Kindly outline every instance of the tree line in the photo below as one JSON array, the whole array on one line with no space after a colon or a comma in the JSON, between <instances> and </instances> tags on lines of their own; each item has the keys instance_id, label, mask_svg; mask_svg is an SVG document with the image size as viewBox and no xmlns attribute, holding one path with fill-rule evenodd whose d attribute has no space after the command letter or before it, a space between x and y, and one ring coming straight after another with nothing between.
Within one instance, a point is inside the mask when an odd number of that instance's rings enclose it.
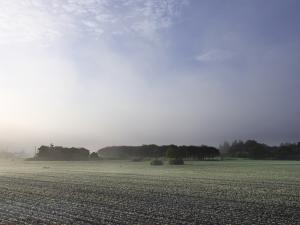
<instances>
[{"instance_id":1,"label":"tree line","mask_svg":"<svg viewBox=\"0 0 300 225\"><path fill-rule=\"evenodd\" d=\"M153 145L131 146L116 146L106 147L97 151L99 155L104 158L124 159L133 158L156 158L160 157L177 158L181 158L197 160L201 160L210 159L216 157L220 155L220 153L218 149L214 147L202 145L203 146L188 146L166 145L160 146L152 144Z\"/></svg>"},{"instance_id":2,"label":"tree line","mask_svg":"<svg viewBox=\"0 0 300 225\"><path fill-rule=\"evenodd\" d=\"M237 140L231 143L226 142L219 147L220 151L226 156L243 158L256 159L263 159L286 160L300 160L300 142L296 143L283 143L278 146L269 146L263 143L260 143L254 140L241 141L241 140L237 141Z\"/></svg>"},{"instance_id":3,"label":"tree line","mask_svg":"<svg viewBox=\"0 0 300 225\"><path fill-rule=\"evenodd\" d=\"M234 141L231 143L225 142L217 148L210 146L203 145L199 146L188 146L166 145L159 146L154 144L137 146L116 146L106 147L90 154L90 150L83 148L76 148L74 147L68 148L60 146L56 146L52 145L48 146L43 145L37 149L38 151L33 159L36 160L57 160L70 161L93 160L99 160L100 158L115 159L153 158L165 158L199 160L207 160L212 159L221 155L223 156L254 159L294 160L300 160L300 142L296 143L284 143L278 146L270 146L263 143L260 143L254 140L249 140L245 141Z\"/></svg>"}]
</instances>

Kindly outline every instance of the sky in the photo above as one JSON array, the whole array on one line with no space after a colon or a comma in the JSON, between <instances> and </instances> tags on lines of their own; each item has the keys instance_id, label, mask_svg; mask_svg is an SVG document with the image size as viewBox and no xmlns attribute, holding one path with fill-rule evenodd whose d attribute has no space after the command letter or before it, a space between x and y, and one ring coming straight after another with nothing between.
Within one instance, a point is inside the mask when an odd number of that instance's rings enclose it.
<instances>
[{"instance_id":1,"label":"sky","mask_svg":"<svg viewBox=\"0 0 300 225\"><path fill-rule=\"evenodd\" d=\"M197 145L204 144L217 146L225 141L253 139L273 145L283 142L293 142L300 141L300 8L300 2L295 0L94 0L0 0L0 149L34 151L35 146L52 143L56 145L83 147L93 150L106 146L121 145L160 144Z\"/></svg>"}]
</instances>

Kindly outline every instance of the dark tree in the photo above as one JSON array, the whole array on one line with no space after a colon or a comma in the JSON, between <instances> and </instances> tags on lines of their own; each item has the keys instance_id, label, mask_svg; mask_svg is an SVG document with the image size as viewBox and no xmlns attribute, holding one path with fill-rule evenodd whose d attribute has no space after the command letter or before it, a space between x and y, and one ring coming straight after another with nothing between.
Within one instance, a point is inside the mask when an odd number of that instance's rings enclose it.
<instances>
[{"instance_id":1,"label":"dark tree","mask_svg":"<svg viewBox=\"0 0 300 225\"><path fill-rule=\"evenodd\" d=\"M166 157L169 158L175 158L173 159L177 158L180 158L181 156L181 155L177 146L173 145L172 145L170 146L169 146L166 153Z\"/></svg>"},{"instance_id":2,"label":"dark tree","mask_svg":"<svg viewBox=\"0 0 300 225\"><path fill-rule=\"evenodd\" d=\"M233 157L237 157L253 159L267 159L288 160L300 160L300 146L299 142L295 144L291 143L284 143L277 147L272 147L262 143L259 143L254 140L249 140L245 142L239 141L235 141L231 144L227 153L225 153L229 156Z\"/></svg>"},{"instance_id":3,"label":"dark tree","mask_svg":"<svg viewBox=\"0 0 300 225\"><path fill-rule=\"evenodd\" d=\"M92 153L91 153L89 157L91 158L89 159L95 161L100 160L100 159L99 155L95 152L94 152Z\"/></svg>"}]
</instances>

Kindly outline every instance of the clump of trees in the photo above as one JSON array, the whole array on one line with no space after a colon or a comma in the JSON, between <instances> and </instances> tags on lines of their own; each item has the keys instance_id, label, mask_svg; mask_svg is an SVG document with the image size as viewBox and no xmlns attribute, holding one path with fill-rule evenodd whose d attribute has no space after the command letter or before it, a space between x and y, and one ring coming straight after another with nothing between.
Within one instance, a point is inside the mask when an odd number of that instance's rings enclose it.
<instances>
[{"instance_id":1,"label":"clump of trees","mask_svg":"<svg viewBox=\"0 0 300 225\"><path fill-rule=\"evenodd\" d=\"M231 143L226 142L219 148L222 153L227 156L234 157L254 159L265 159L286 160L300 160L300 142L296 143L284 143L278 146L269 146L265 144L258 142L254 140L248 140L244 142L242 141L235 141Z\"/></svg>"},{"instance_id":2,"label":"clump of trees","mask_svg":"<svg viewBox=\"0 0 300 225\"><path fill-rule=\"evenodd\" d=\"M188 146L166 145L160 146L152 144L153 145L131 146L118 146L106 147L99 150L98 149L98 153L102 158L121 159L146 158L159 158L163 157L174 158L188 159L195 160L202 160L211 159L215 157L220 156L219 150L214 147L202 145L203 146ZM169 152L167 156L168 149L172 149L170 153Z\"/></svg>"},{"instance_id":3,"label":"clump of trees","mask_svg":"<svg viewBox=\"0 0 300 225\"><path fill-rule=\"evenodd\" d=\"M142 158L134 158L130 161L135 162L141 162L145 160Z\"/></svg>"},{"instance_id":4,"label":"clump of trees","mask_svg":"<svg viewBox=\"0 0 300 225\"><path fill-rule=\"evenodd\" d=\"M90 154L89 157L90 160L95 161L101 160L101 159L97 153L95 152L94 152Z\"/></svg>"},{"instance_id":5,"label":"clump of trees","mask_svg":"<svg viewBox=\"0 0 300 225\"><path fill-rule=\"evenodd\" d=\"M158 159L155 159L151 161L150 164L151 165L155 166L159 166L164 164L162 160Z\"/></svg>"},{"instance_id":6,"label":"clump of trees","mask_svg":"<svg viewBox=\"0 0 300 225\"><path fill-rule=\"evenodd\" d=\"M51 144L50 146L44 146L44 145L38 148L38 151L34 158L35 160L39 160L66 161L81 161L88 160L90 159L90 155L89 150L88 150L84 148L77 148L73 147L69 148L59 146L55 146ZM95 157L94 155L91 157Z\"/></svg>"},{"instance_id":7,"label":"clump of trees","mask_svg":"<svg viewBox=\"0 0 300 225\"><path fill-rule=\"evenodd\" d=\"M176 159L172 158L170 159L169 160L169 164L172 165L184 165L184 160L180 158L174 158Z\"/></svg>"}]
</instances>

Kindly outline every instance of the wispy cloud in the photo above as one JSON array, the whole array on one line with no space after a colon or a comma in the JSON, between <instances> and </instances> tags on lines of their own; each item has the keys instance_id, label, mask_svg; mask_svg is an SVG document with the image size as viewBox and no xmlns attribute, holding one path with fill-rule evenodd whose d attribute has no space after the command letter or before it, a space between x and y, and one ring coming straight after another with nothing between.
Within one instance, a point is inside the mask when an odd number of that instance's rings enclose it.
<instances>
[{"instance_id":1,"label":"wispy cloud","mask_svg":"<svg viewBox=\"0 0 300 225\"><path fill-rule=\"evenodd\" d=\"M51 15L46 10L41 10L40 6L33 2L27 1L16 1L4 0L0 2L0 44L16 43L17 42L24 43L31 42L39 40L44 42L53 40L58 38L60 35L59 29L57 28L55 20L53 20Z\"/></svg>"},{"instance_id":2,"label":"wispy cloud","mask_svg":"<svg viewBox=\"0 0 300 225\"><path fill-rule=\"evenodd\" d=\"M206 63L211 62L219 62L231 59L233 57L233 53L232 53L228 51L217 49L214 49L198 54L195 58L197 61Z\"/></svg>"},{"instance_id":3,"label":"wispy cloud","mask_svg":"<svg viewBox=\"0 0 300 225\"><path fill-rule=\"evenodd\" d=\"M169 28L173 24L173 20L179 15L183 7L187 1L173 0L167 0L163 1L157 0L118 0L114 1L102 0L65 0L67 1L55 0L48 1L40 0L2 0L0 3L0 43L15 42L27 42L39 40L45 43L57 39L66 35L75 35L84 32L94 37L98 37L104 34L110 35L113 34L134 34L140 37L153 40L160 30Z\"/></svg>"}]
</instances>

